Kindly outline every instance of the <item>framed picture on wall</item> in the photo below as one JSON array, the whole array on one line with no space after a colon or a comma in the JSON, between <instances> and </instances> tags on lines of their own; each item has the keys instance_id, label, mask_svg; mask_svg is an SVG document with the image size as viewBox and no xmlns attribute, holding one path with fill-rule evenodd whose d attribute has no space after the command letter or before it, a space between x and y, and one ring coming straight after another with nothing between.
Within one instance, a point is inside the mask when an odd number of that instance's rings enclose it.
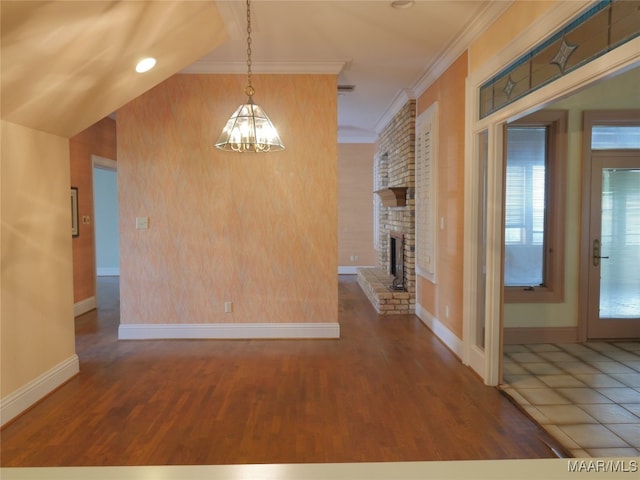
<instances>
[{"instance_id":1,"label":"framed picture on wall","mask_svg":"<svg viewBox=\"0 0 640 480\"><path fill-rule=\"evenodd\" d=\"M78 187L71 187L70 195L71 201L71 231L73 237L77 237L79 234L78 219L79 221L78 212Z\"/></svg>"}]
</instances>

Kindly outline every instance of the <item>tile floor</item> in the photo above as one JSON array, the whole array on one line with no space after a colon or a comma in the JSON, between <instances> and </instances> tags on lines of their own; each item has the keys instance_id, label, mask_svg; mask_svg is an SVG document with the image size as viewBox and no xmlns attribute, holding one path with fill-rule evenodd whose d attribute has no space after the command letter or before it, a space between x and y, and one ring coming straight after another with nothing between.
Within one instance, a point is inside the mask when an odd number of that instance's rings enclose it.
<instances>
[{"instance_id":1,"label":"tile floor","mask_svg":"<svg viewBox=\"0 0 640 480\"><path fill-rule=\"evenodd\" d=\"M589 342L582 344L554 344L504 345L503 384L501 388L564 447L567 453L577 458L592 457L617 457L640 456L640 342Z\"/></svg>"}]
</instances>

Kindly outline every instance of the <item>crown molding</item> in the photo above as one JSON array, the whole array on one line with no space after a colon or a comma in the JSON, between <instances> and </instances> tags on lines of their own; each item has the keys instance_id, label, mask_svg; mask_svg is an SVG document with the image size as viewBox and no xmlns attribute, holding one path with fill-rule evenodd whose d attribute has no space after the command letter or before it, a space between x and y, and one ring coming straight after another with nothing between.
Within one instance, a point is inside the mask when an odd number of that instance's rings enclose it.
<instances>
[{"instance_id":1,"label":"crown molding","mask_svg":"<svg viewBox=\"0 0 640 480\"><path fill-rule=\"evenodd\" d=\"M319 62L252 62L252 72L260 74L329 74L338 75L342 70L346 62L342 61L321 61ZM190 65L179 72L185 74L213 74L246 73L247 69L247 62L233 62L199 61Z\"/></svg>"},{"instance_id":2,"label":"crown molding","mask_svg":"<svg viewBox=\"0 0 640 480\"><path fill-rule=\"evenodd\" d=\"M462 53L468 49L472 42L492 24L510 7L514 0L496 2L490 1L483 10L465 29L453 42L449 44L423 74L410 88L400 91L376 124L376 131L378 135L408 101L418 98L428 88L445 72Z\"/></svg>"},{"instance_id":3,"label":"crown molding","mask_svg":"<svg viewBox=\"0 0 640 480\"><path fill-rule=\"evenodd\" d=\"M338 132L338 144L351 144L349 143L357 144L371 144L377 142L377 135L373 134L366 136L354 136L342 135Z\"/></svg>"},{"instance_id":4,"label":"crown molding","mask_svg":"<svg viewBox=\"0 0 640 480\"><path fill-rule=\"evenodd\" d=\"M514 0L508 1L490 1L479 15L475 17L460 35L455 38L453 42L448 45L417 81L413 84L412 88L417 98L438 79L469 47L479 36L503 14L514 2Z\"/></svg>"},{"instance_id":5,"label":"crown molding","mask_svg":"<svg viewBox=\"0 0 640 480\"><path fill-rule=\"evenodd\" d=\"M376 124L375 130L377 134L380 134L397 113L402 109L409 100L414 100L416 97L412 89L401 89Z\"/></svg>"}]
</instances>

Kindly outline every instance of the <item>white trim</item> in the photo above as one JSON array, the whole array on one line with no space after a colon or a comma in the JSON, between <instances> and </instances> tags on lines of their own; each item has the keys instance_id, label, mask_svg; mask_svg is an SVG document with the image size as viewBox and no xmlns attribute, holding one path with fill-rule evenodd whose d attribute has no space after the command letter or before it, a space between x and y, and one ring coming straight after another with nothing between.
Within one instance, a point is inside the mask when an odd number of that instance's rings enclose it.
<instances>
[{"instance_id":1,"label":"white trim","mask_svg":"<svg viewBox=\"0 0 640 480\"><path fill-rule=\"evenodd\" d=\"M32 406L74 376L79 373L79 357L75 354L65 360L12 393L0 400L0 425L4 425L11 420Z\"/></svg>"},{"instance_id":2,"label":"white trim","mask_svg":"<svg viewBox=\"0 0 640 480\"><path fill-rule=\"evenodd\" d=\"M376 143L378 138L376 134L372 132L370 136L355 136L357 137L350 136L346 136L342 134L338 130L338 144L351 144L349 143L357 144L367 144Z\"/></svg>"},{"instance_id":3,"label":"white trim","mask_svg":"<svg viewBox=\"0 0 640 480\"><path fill-rule=\"evenodd\" d=\"M97 276L118 276L120 275L120 271L119 267L98 267L97 270Z\"/></svg>"},{"instance_id":4,"label":"white trim","mask_svg":"<svg viewBox=\"0 0 640 480\"><path fill-rule=\"evenodd\" d=\"M410 89L404 89L399 92L376 124L375 130L378 135L383 131L395 116L406 105L408 101L416 99L415 93Z\"/></svg>"},{"instance_id":5,"label":"white trim","mask_svg":"<svg viewBox=\"0 0 640 480\"><path fill-rule=\"evenodd\" d=\"M599 80L605 79L640 64L640 37L634 39L486 117L478 121L478 89L488 79L547 36L570 21L593 2L560 2L534 23L479 69L471 73L467 80L466 95L467 102L465 112L467 118L465 164L465 264L463 333L465 352L464 362L471 365L475 361L484 362L484 367L474 368L483 378L486 385L497 385L500 380L499 375L501 356L502 271L501 267L502 253L502 125L506 122L518 118L567 96ZM485 299L486 313L485 348L484 352L474 345L473 327L476 289L470 288L477 277L477 253L473 246L480 226L472 218L474 199L469 183L478 180L474 173L475 157L473 152L474 136L483 129L487 129L489 134L489 154L487 200L487 261L486 270L487 286Z\"/></svg>"},{"instance_id":6,"label":"white trim","mask_svg":"<svg viewBox=\"0 0 640 480\"><path fill-rule=\"evenodd\" d=\"M416 316L455 354L461 359L463 355L463 341L455 335L450 329L435 317L428 312L422 305L416 303L415 312Z\"/></svg>"},{"instance_id":7,"label":"white trim","mask_svg":"<svg viewBox=\"0 0 640 480\"><path fill-rule=\"evenodd\" d=\"M344 61L318 61L316 62L252 62L252 72L263 74L327 74L338 75L342 70L346 62ZM198 61L178 72L184 74L246 74L247 67L246 62L220 61Z\"/></svg>"},{"instance_id":8,"label":"white trim","mask_svg":"<svg viewBox=\"0 0 640 480\"><path fill-rule=\"evenodd\" d=\"M419 97L468 49L470 44L493 23L511 6L513 0L498 2L489 2L487 6L467 27L464 32L455 39L438 57L414 84L409 88L404 89L399 92L376 124L376 131L378 135L408 101Z\"/></svg>"},{"instance_id":9,"label":"white trim","mask_svg":"<svg viewBox=\"0 0 640 480\"><path fill-rule=\"evenodd\" d=\"M74 317L81 315L97 308L96 299L97 297L93 296L75 303L74 306Z\"/></svg>"},{"instance_id":10,"label":"white trim","mask_svg":"<svg viewBox=\"0 0 640 480\"><path fill-rule=\"evenodd\" d=\"M538 18L527 28L509 42L491 58L471 73L474 79L477 79L478 87L483 83L538 45L539 43L564 26L583 11L595 4L595 0L574 0L559 2Z\"/></svg>"},{"instance_id":11,"label":"white trim","mask_svg":"<svg viewBox=\"0 0 640 480\"><path fill-rule=\"evenodd\" d=\"M487 28L487 26L491 25L510 7L514 0L506 0L502 1L495 1L489 2L482 12L478 14L460 35L449 45L445 49L416 82L412 86L413 92L419 97L452 65Z\"/></svg>"},{"instance_id":12,"label":"white trim","mask_svg":"<svg viewBox=\"0 0 640 480\"><path fill-rule=\"evenodd\" d=\"M91 156L93 168L97 168L106 170L117 171L117 162L111 159L92 154Z\"/></svg>"},{"instance_id":13,"label":"white trim","mask_svg":"<svg viewBox=\"0 0 640 480\"><path fill-rule=\"evenodd\" d=\"M120 324L118 331L118 339L123 340L170 339L290 339L313 338L340 338L340 325L336 322L329 323L228 323L206 324Z\"/></svg>"},{"instance_id":14,"label":"white trim","mask_svg":"<svg viewBox=\"0 0 640 480\"><path fill-rule=\"evenodd\" d=\"M415 183L415 217L414 221L415 243L415 272L433 283L437 283L437 265L438 251L437 246L439 225L437 200L438 196L439 130L439 104L437 100L415 119ZM428 130L429 134L429 150L427 156L426 149L422 148L424 135ZM429 169L428 182L421 174L428 163ZM427 209L422 209L426 205Z\"/></svg>"},{"instance_id":15,"label":"white trim","mask_svg":"<svg viewBox=\"0 0 640 480\"><path fill-rule=\"evenodd\" d=\"M375 268L372 266L339 266L338 269L338 274L357 274L359 268Z\"/></svg>"}]
</instances>

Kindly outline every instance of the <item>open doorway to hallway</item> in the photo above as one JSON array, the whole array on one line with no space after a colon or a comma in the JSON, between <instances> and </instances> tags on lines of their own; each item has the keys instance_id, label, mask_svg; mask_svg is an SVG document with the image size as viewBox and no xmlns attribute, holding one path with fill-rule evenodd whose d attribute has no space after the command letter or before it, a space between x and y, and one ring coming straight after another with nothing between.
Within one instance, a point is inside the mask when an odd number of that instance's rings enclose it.
<instances>
[{"instance_id":1,"label":"open doorway to hallway","mask_svg":"<svg viewBox=\"0 0 640 480\"><path fill-rule=\"evenodd\" d=\"M92 155L93 169L94 215L96 270L96 276L119 276L120 272L119 257L119 224L118 201L117 166L116 161Z\"/></svg>"}]
</instances>

